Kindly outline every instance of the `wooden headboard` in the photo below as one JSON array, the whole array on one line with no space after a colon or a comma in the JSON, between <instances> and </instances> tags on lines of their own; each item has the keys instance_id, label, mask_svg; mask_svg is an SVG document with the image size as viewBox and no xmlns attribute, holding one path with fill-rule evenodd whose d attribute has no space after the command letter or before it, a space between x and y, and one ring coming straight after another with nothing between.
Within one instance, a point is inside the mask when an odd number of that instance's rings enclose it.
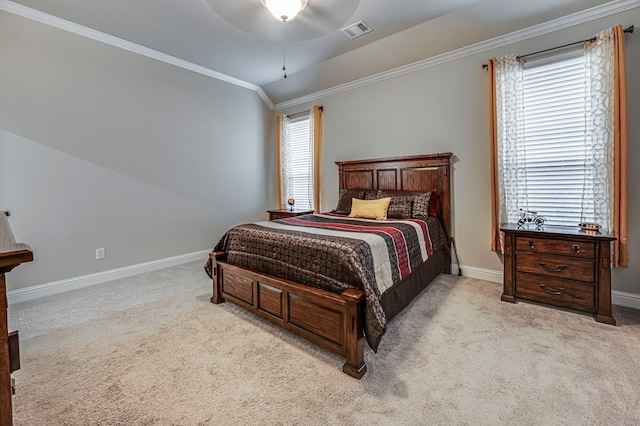
<instances>
[{"instance_id":1,"label":"wooden headboard","mask_svg":"<svg viewBox=\"0 0 640 426\"><path fill-rule=\"evenodd\" d=\"M450 237L452 221L451 212L450 159L453 153L438 153L412 156L335 162L339 170L339 189L371 189L418 191L432 191L437 190L441 195L439 216L445 229L448 241Z\"/></svg>"}]
</instances>

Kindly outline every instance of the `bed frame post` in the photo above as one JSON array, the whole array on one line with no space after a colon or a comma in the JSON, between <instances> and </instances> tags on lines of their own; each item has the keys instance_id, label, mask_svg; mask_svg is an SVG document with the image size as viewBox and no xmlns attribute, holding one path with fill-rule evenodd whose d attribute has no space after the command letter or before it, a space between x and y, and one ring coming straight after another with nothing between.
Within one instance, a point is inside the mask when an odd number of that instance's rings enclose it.
<instances>
[{"instance_id":1,"label":"bed frame post","mask_svg":"<svg viewBox=\"0 0 640 426\"><path fill-rule=\"evenodd\" d=\"M227 255L225 252L218 251L210 253L210 257L212 264L211 270L213 277L213 294L210 300L212 303L217 304L224 302L224 300L221 296L222 290L222 271L218 261L226 259Z\"/></svg>"},{"instance_id":2,"label":"bed frame post","mask_svg":"<svg viewBox=\"0 0 640 426\"><path fill-rule=\"evenodd\" d=\"M364 337L363 333L364 317L364 293L356 289L347 289L341 293L341 297L346 301L347 315L345 327L346 345L346 361L343 367L343 372L355 378L360 379L366 372L366 365L364 362Z\"/></svg>"},{"instance_id":3,"label":"bed frame post","mask_svg":"<svg viewBox=\"0 0 640 426\"><path fill-rule=\"evenodd\" d=\"M442 249L445 251L444 258L445 256L445 263L443 272L446 274L450 274L452 273L452 269L451 265L452 261L452 256L451 252L453 249L450 238L448 238L448 246Z\"/></svg>"}]
</instances>

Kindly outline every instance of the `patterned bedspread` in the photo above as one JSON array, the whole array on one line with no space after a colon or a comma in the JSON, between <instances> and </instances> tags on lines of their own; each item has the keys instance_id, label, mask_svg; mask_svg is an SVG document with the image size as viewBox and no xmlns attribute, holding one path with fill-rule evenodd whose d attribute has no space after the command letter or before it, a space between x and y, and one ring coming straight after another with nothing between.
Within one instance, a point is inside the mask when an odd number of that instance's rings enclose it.
<instances>
[{"instance_id":1,"label":"patterned bedspread","mask_svg":"<svg viewBox=\"0 0 640 426\"><path fill-rule=\"evenodd\" d=\"M316 214L236 226L228 231L220 240L213 251L227 251L229 262L304 284L339 293L348 288L357 288L364 291L366 301L365 316L365 334L369 345L375 351L386 329L386 317L379 300L384 292L417 269L435 251L446 245L446 238L437 218L430 218L425 221L416 219L382 221L350 218L332 214ZM204 268L211 277L210 260Z\"/></svg>"}]
</instances>

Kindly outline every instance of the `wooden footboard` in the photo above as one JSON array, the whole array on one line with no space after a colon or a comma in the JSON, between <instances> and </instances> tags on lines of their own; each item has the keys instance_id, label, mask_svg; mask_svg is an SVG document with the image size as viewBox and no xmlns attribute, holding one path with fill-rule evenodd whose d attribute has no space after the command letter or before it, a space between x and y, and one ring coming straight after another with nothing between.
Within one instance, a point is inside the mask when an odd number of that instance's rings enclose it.
<instances>
[{"instance_id":1,"label":"wooden footboard","mask_svg":"<svg viewBox=\"0 0 640 426\"><path fill-rule=\"evenodd\" d=\"M347 359L342 369L346 374L359 379L366 373L366 366L364 360L364 294L361 290L349 289L337 294L251 270L226 262L226 252L215 252L210 254L213 268L213 295L210 301L217 304L227 300L288 330Z\"/></svg>"}]
</instances>

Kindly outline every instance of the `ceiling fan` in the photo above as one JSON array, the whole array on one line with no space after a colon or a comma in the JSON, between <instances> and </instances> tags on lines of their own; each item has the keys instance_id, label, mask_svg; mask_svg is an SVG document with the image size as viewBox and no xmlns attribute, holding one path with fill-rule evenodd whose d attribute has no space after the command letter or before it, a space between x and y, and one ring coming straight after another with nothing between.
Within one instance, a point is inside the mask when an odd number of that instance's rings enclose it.
<instances>
[{"instance_id":1,"label":"ceiling fan","mask_svg":"<svg viewBox=\"0 0 640 426\"><path fill-rule=\"evenodd\" d=\"M207 0L214 11L226 21L235 27L247 33L271 40L282 40L282 72L287 79L286 62L286 40L300 41L313 39L334 31L341 27L353 15L359 4L360 0L253 0L249 1L227 0ZM273 25L277 22L273 18L281 22L281 25Z\"/></svg>"},{"instance_id":2,"label":"ceiling fan","mask_svg":"<svg viewBox=\"0 0 640 426\"><path fill-rule=\"evenodd\" d=\"M354 14L361 0L297 0L303 7L294 19L286 19L286 39L294 42L314 39L340 29ZM244 32L269 40L282 41L282 21L270 13L266 6L267 0L207 0L211 8L225 21Z\"/></svg>"}]
</instances>

